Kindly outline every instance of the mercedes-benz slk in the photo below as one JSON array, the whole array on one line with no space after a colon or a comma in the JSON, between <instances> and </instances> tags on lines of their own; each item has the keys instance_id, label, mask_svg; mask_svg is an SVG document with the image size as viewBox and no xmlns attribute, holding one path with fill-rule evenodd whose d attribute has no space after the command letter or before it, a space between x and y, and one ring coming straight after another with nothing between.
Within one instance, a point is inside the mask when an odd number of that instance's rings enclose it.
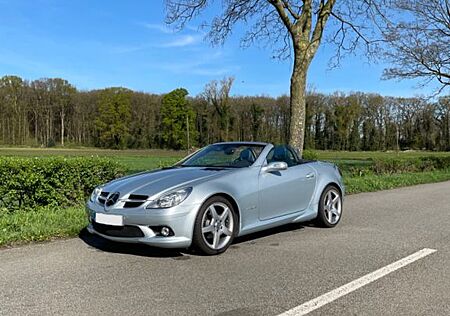
<instances>
[{"instance_id":1,"label":"mercedes-benz slk","mask_svg":"<svg viewBox=\"0 0 450 316\"><path fill-rule=\"evenodd\" d=\"M317 224L326 227L335 227L341 219L343 207L344 186L340 172L334 164L325 162L300 159L295 150L289 146L255 142L224 142L206 146L171 167L136 174L117 179L95 188L86 206L89 219L88 231L114 241L133 243L141 243L153 246L169 248L185 248L192 247L206 254L217 254L225 251L236 237L285 224L315 220Z\"/></svg>"}]
</instances>

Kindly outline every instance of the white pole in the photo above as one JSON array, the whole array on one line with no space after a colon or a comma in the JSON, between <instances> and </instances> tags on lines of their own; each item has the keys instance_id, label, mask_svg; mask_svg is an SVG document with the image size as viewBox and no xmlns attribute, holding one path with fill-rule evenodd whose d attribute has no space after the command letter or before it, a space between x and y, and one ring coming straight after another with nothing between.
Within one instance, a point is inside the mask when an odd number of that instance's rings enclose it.
<instances>
[{"instance_id":1,"label":"white pole","mask_svg":"<svg viewBox=\"0 0 450 316\"><path fill-rule=\"evenodd\" d=\"M187 133L187 151L189 155L190 152L190 144L189 129L189 118L187 113L186 117Z\"/></svg>"}]
</instances>

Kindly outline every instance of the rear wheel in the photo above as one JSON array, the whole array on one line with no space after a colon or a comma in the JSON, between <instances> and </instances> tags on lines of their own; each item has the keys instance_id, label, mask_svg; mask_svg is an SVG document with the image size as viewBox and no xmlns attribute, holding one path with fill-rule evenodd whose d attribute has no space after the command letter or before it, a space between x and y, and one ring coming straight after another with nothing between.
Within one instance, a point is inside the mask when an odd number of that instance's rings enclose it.
<instances>
[{"instance_id":1,"label":"rear wheel","mask_svg":"<svg viewBox=\"0 0 450 316\"><path fill-rule=\"evenodd\" d=\"M216 196L209 199L204 203L197 215L194 228L193 241L194 248L204 254L211 255L222 253L230 246L234 238L237 225L237 218L232 204L226 199L220 196Z\"/></svg>"},{"instance_id":2,"label":"rear wheel","mask_svg":"<svg viewBox=\"0 0 450 316\"><path fill-rule=\"evenodd\" d=\"M326 187L321 196L318 209L318 213L316 221L321 226L330 228L336 226L339 222L341 218L342 212L342 197L340 191L334 185L330 185Z\"/></svg>"}]
</instances>

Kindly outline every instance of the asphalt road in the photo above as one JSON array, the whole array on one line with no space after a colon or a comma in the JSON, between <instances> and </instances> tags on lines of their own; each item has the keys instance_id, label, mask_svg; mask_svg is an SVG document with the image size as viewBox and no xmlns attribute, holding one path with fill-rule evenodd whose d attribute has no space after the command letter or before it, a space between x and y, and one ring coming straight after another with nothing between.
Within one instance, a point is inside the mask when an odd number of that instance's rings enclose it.
<instances>
[{"instance_id":1,"label":"asphalt road","mask_svg":"<svg viewBox=\"0 0 450 316\"><path fill-rule=\"evenodd\" d=\"M450 315L450 181L393 190L349 196L345 199L344 217L335 229L324 229L306 225L291 225L238 240L223 256L203 257L190 254L158 250L150 247L115 244L84 233L78 238L0 250L0 315L47 314L69 315L90 314L115 315L119 314L152 315L277 315L422 249L431 248L437 251L314 311L310 315Z\"/></svg>"}]
</instances>

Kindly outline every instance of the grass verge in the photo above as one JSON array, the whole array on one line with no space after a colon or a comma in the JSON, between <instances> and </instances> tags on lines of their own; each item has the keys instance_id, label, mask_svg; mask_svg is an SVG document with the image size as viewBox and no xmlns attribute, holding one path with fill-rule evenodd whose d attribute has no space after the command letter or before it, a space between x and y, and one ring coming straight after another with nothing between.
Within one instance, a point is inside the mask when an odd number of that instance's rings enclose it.
<instances>
[{"instance_id":1,"label":"grass verge","mask_svg":"<svg viewBox=\"0 0 450 316\"><path fill-rule=\"evenodd\" d=\"M445 169L441 170L438 170L426 172L408 173L387 174L381 175L366 175L359 177L345 177L344 173L344 181L346 186L346 190L348 194L377 191L421 184L439 182L450 180L450 169Z\"/></svg>"},{"instance_id":2,"label":"grass verge","mask_svg":"<svg viewBox=\"0 0 450 316\"><path fill-rule=\"evenodd\" d=\"M13 244L24 243L34 241L42 241L56 238L73 237L77 235L87 224L87 220L82 206L62 209L49 207L41 208L31 211L22 211L10 212L0 210L0 247ZM438 182L450 180L450 169L418 173L382 175L367 175L359 177L344 177L346 186L347 193L351 194L355 193L376 191L420 184Z\"/></svg>"},{"instance_id":3,"label":"grass verge","mask_svg":"<svg viewBox=\"0 0 450 316\"><path fill-rule=\"evenodd\" d=\"M4 210L0 210L0 246L4 246L10 244L49 240L55 238L72 237L77 235L83 227L87 226L87 220L83 207L79 207L63 208L59 209L54 207L41 207L34 210L22 210L11 212Z\"/></svg>"}]
</instances>

